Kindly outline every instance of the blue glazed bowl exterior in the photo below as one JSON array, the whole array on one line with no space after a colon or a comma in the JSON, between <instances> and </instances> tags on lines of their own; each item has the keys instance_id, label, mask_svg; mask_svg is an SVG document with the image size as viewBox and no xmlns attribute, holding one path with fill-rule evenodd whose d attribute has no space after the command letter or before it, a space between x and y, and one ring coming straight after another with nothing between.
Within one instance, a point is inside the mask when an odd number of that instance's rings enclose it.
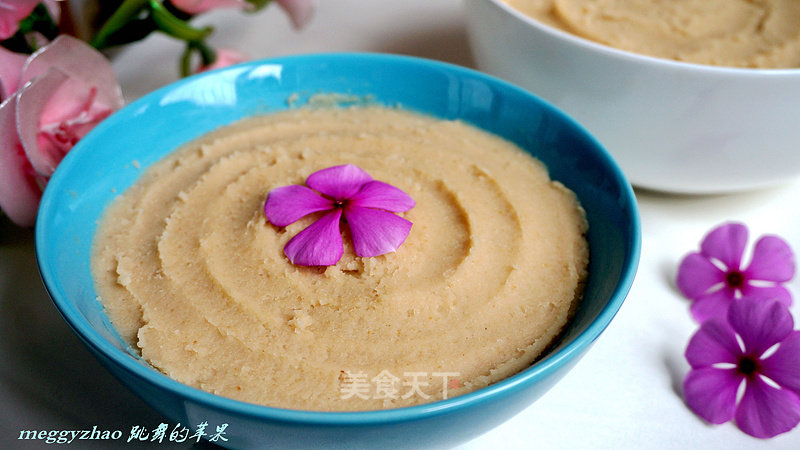
<instances>
[{"instance_id":1,"label":"blue glazed bowl exterior","mask_svg":"<svg viewBox=\"0 0 800 450\"><path fill-rule=\"evenodd\" d=\"M614 317L626 297L637 269L640 247L640 226L633 190L611 157L584 129L550 105L527 92L485 74L452 65L415 58L374 54L323 54L255 61L190 77L153 92L112 115L85 137L65 158L50 181L41 202L36 229L36 251L42 278L57 308L84 343L113 374L173 423L227 423L225 445L236 448L288 448L320 446L348 448L432 448L453 446L469 440L493 428L534 402L572 368ZM575 192L585 209L589 225L590 267L583 303L559 344L545 357L521 373L473 393L425 405L384 411L333 413L277 409L226 399L181 384L156 371L130 351L116 334L98 301L90 271L91 246L97 222L106 206L138 178L144 169L181 145L216 128L249 116L287 109L319 93L345 94L442 118L463 120L510 140L543 161L553 177Z\"/></svg>"}]
</instances>

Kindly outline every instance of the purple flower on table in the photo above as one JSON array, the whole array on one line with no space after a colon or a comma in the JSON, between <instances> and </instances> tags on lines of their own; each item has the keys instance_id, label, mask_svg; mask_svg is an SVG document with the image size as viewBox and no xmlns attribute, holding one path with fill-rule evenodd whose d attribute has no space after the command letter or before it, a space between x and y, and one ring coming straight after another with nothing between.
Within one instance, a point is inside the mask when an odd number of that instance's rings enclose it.
<instances>
[{"instance_id":1,"label":"purple flower on table","mask_svg":"<svg viewBox=\"0 0 800 450\"><path fill-rule=\"evenodd\" d=\"M791 430L800 422L800 331L794 330L794 323L787 306L779 301L768 301L746 297L732 303L725 317L714 317L704 322L688 344L685 355L692 368L683 382L684 396L689 407L698 415L711 423L720 424L734 419L741 430L754 437L769 438Z\"/></svg>"},{"instance_id":2,"label":"purple flower on table","mask_svg":"<svg viewBox=\"0 0 800 450\"><path fill-rule=\"evenodd\" d=\"M763 236L755 243L749 264L744 268L742 261L748 238L748 230L745 225L737 223L726 223L708 233L701 243L699 252L692 252L683 259L678 270L677 279L677 286L684 295L693 301L691 308L692 315L701 322L713 317L724 316L729 306L739 298L748 297L764 300L777 300L789 307L792 302L791 294L782 284L792 279L795 271L794 255L787 242L777 236L769 235Z\"/></svg>"},{"instance_id":3,"label":"purple flower on table","mask_svg":"<svg viewBox=\"0 0 800 450\"><path fill-rule=\"evenodd\" d=\"M325 212L321 217L291 239L284 247L284 253L293 264L305 266L335 265L343 255L343 242L339 225L344 218L352 237L355 254L361 257L371 257L393 252L404 242L410 231L413 223L393 213L405 212L414 207L416 203L408 194L389 184L374 180L368 173L356 166L351 164L331 167L312 173L306 180L307 186L291 185L270 190L263 210L269 222L278 227L285 227L312 213Z\"/></svg>"}]
</instances>

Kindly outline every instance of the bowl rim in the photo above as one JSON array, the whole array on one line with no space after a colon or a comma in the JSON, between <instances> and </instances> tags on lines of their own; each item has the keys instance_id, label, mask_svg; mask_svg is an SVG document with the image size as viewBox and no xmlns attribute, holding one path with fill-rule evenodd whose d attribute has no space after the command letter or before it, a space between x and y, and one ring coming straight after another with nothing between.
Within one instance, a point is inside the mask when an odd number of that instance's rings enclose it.
<instances>
[{"instance_id":1,"label":"bowl rim","mask_svg":"<svg viewBox=\"0 0 800 450\"><path fill-rule=\"evenodd\" d=\"M778 78L800 78L800 68L754 68L721 66L681 61L642 54L620 49L593 41L543 23L525 14L502 0L471 0L487 2L502 10L507 14L530 26L538 31L569 43L583 50L596 53L627 64L653 65L659 69L674 71L688 71L697 75L745 78L759 78L763 77Z\"/></svg>"},{"instance_id":2,"label":"bowl rim","mask_svg":"<svg viewBox=\"0 0 800 450\"><path fill-rule=\"evenodd\" d=\"M190 401L238 416L289 423L342 426L361 426L413 421L454 412L469 407L481 405L493 399L513 395L525 387L548 375L582 354L597 338L609 324L622 305L632 285L639 263L641 247L641 225L633 189L621 170L605 148L575 120L539 97L512 84L482 72L453 64L419 57L393 54L345 52L293 55L255 60L191 76L159 88L124 106L122 110L136 111L146 104L154 103L165 94L199 77L213 77L217 74L243 67L267 64L302 64L307 61L334 59L368 60L374 63L384 61L421 66L432 69L445 70L454 75L475 78L532 99L543 104L580 132L590 141L611 170L615 184L619 185L627 208L630 212L630 251L624 255L626 265L609 300L595 318L570 342L518 373L488 386L466 394L425 404L392 409L348 412L295 410L254 404L217 395L183 384L136 360L128 353L111 344L84 320L83 316L65 294L54 287L56 276L46 263L45 238L47 223L51 221L55 192L60 190L61 180L78 153L86 151L80 142L63 160L51 179L42 197L35 227L35 249L40 276L51 299L66 322L88 347L129 374ZM123 116L115 112L93 130L102 130Z\"/></svg>"}]
</instances>

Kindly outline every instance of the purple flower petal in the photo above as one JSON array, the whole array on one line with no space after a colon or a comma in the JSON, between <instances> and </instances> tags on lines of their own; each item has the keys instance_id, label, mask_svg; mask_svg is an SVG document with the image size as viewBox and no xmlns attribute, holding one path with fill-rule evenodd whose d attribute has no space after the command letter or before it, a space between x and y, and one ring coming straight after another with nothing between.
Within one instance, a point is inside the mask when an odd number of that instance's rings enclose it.
<instances>
[{"instance_id":1,"label":"purple flower petal","mask_svg":"<svg viewBox=\"0 0 800 450\"><path fill-rule=\"evenodd\" d=\"M308 227L293 237L284 247L284 253L293 264L305 266L319 266L334 265L340 260L343 253L343 243L340 231L339 224L342 213L341 208L336 208L313 223Z\"/></svg>"},{"instance_id":2,"label":"purple flower petal","mask_svg":"<svg viewBox=\"0 0 800 450\"><path fill-rule=\"evenodd\" d=\"M747 241L748 233L747 227L741 224L735 223L730 223L718 227L711 231L703 240L701 244L701 253L707 257L718 259L729 269L738 270Z\"/></svg>"},{"instance_id":3,"label":"purple flower petal","mask_svg":"<svg viewBox=\"0 0 800 450\"><path fill-rule=\"evenodd\" d=\"M698 331L693 335L688 344L685 353L686 359L693 368L707 367L719 363L737 363L742 352L735 337L733 329L725 322L718 317L704 322Z\"/></svg>"},{"instance_id":4,"label":"purple flower petal","mask_svg":"<svg viewBox=\"0 0 800 450\"><path fill-rule=\"evenodd\" d=\"M783 340L775 353L765 359L761 360L761 373L774 381L783 387L793 390L796 394L800 395L800 331L793 331L790 336Z\"/></svg>"},{"instance_id":5,"label":"purple flower petal","mask_svg":"<svg viewBox=\"0 0 800 450\"><path fill-rule=\"evenodd\" d=\"M313 189L336 200L347 200L353 196L367 183L372 181L372 177L366 172L355 165L348 164L346 165L334 166L312 173L307 179L306 184Z\"/></svg>"},{"instance_id":6,"label":"purple flower petal","mask_svg":"<svg viewBox=\"0 0 800 450\"><path fill-rule=\"evenodd\" d=\"M741 430L750 435L759 438L770 438L790 430L800 423L800 400L795 393L787 389L778 389L769 385L758 377L748 379L746 390L735 413L737 424Z\"/></svg>"},{"instance_id":7,"label":"purple flower petal","mask_svg":"<svg viewBox=\"0 0 800 450\"><path fill-rule=\"evenodd\" d=\"M349 204L353 206L381 209L393 212L404 212L413 208L416 204L414 200L407 194L398 188L386 183L379 181L370 181L363 186L360 191L350 198Z\"/></svg>"},{"instance_id":8,"label":"purple flower petal","mask_svg":"<svg viewBox=\"0 0 800 450\"><path fill-rule=\"evenodd\" d=\"M690 308L691 314L697 321L701 323L714 317L725 318L730 304L735 300L734 291L728 288L724 288L712 292L698 298L693 302Z\"/></svg>"},{"instance_id":9,"label":"purple flower petal","mask_svg":"<svg viewBox=\"0 0 800 450\"><path fill-rule=\"evenodd\" d=\"M684 397L688 406L699 416L711 423L718 424L724 423L733 418L736 411L736 393L743 378L732 369L701 368L692 370L687 374L683 384Z\"/></svg>"},{"instance_id":10,"label":"purple flower petal","mask_svg":"<svg viewBox=\"0 0 800 450\"><path fill-rule=\"evenodd\" d=\"M284 227L311 213L332 209L334 207L333 202L322 197L307 187L298 185L292 185L273 189L269 193L264 206L264 211L269 222L276 226Z\"/></svg>"},{"instance_id":11,"label":"purple flower petal","mask_svg":"<svg viewBox=\"0 0 800 450\"><path fill-rule=\"evenodd\" d=\"M344 213L352 236L355 253L362 257L371 257L381 255L395 251L405 240L409 233L412 226L411 222L390 212L381 210L348 205Z\"/></svg>"},{"instance_id":12,"label":"purple flower petal","mask_svg":"<svg viewBox=\"0 0 800 450\"><path fill-rule=\"evenodd\" d=\"M759 299L743 298L732 303L728 312L728 321L737 334L741 337L745 345L746 352L754 356L759 356L765 351L785 338L793 331L793 320L791 314L784 304L774 301L763 301Z\"/></svg>"},{"instance_id":13,"label":"purple flower petal","mask_svg":"<svg viewBox=\"0 0 800 450\"><path fill-rule=\"evenodd\" d=\"M753 254L751 262L744 273L750 279L780 282L786 282L793 278L795 271L795 261L793 252L786 241L776 236L764 236L757 241L754 247Z\"/></svg>"},{"instance_id":14,"label":"purple flower petal","mask_svg":"<svg viewBox=\"0 0 800 450\"><path fill-rule=\"evenodd\" d=\"M784 287L779 285L771 286L757 286L747 283L741 287L743 297L758 299L766 301L777 301L788 307L792 305L792 297L790 292Z\"/></svg>"},{"instance_id":15,"label":"purple flower petal","mask_svg":"<svg viewBox=\"0 0 800 450\"><path fill-rule=\"evenodd\" d=\"M362 257L373 257L395 251L406 239L412 226L411 222L389 211L403 212L415 206L414 200L401 190L385 183L372 180L371 176L356 166L347 164L328 168L312 173L307 180L308 188L300 186L289 186L271 191L264 205L265 214L270 222L279 226L285 226L310 213L333 209L289 241L283 251L293 264L304 265L332 265L337 263L343 254L343 246L339 224L343 213L350 229L355 253Z\"/></svg>"},{"instance_id":16,"label":"purple flower petal","mask_svg":"<svg viewBox=\"0 0 800 450\"><path fill-rule=\"evenodd\" d=\"M712 263L703 255L699 253L689 253L682 261L679 267L676 282L679 289L688 299L696 299L705 294L714 286L725 282L725 273Z\"/></svg>"}]
</instances>

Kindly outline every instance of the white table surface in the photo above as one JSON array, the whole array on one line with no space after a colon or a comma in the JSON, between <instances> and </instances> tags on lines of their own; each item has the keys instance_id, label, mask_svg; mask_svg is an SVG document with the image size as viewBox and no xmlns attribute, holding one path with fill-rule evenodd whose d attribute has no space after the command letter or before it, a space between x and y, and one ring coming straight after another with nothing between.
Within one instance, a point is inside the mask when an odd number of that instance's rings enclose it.
<instances>
[{"instance_id":1,"label":"white table surface","mask_svg":"<svg viewBox=\"0 0 800 450\"><path fill-rule=\"evenodd\" d=\"M796 206L800 193L800 180L794 183L760 191L718 196L680 196L637 190L643 229L643 247L638 275L621 311L584 359L545 396L508 422L461 447L469 450L503 448L578 449L662 448L733 449L800 449L800 427L767 442L748 437L731 424L711 426L698 419L684 404L679 389L688 368L682 353L696 326L688 312L688 302L674 289L675 270L684 253L694 249L705 232L723 221L736 220L749 224L753 237L765 233L779 233L800 252L800 212ZM16 228L5 220L0 223L0 448L41 448L47 445L15 440L22 429L120 429L127 434L134 424L152 429L165 420L110 376L81 344L55 310L40 281L35 263L32 230ZM473 67L460 0L320 0L315 18L307 28L297 33L276 6L250 16L234 11L221 11L202 16L198 22L216 26L211 45L238 48L257 58L302 53L357 51L400 53L436 59ZM159 34L126 48L114 58L114 67L129 101L176 79L181 45ZM109 448L107 443L84 441L78 448ZM788 285L794 294L800 293L797 279ZM800 307L792 310L800 322ZM117 447L130 448L123 440Z\"/></svg>"}]
</instances>

